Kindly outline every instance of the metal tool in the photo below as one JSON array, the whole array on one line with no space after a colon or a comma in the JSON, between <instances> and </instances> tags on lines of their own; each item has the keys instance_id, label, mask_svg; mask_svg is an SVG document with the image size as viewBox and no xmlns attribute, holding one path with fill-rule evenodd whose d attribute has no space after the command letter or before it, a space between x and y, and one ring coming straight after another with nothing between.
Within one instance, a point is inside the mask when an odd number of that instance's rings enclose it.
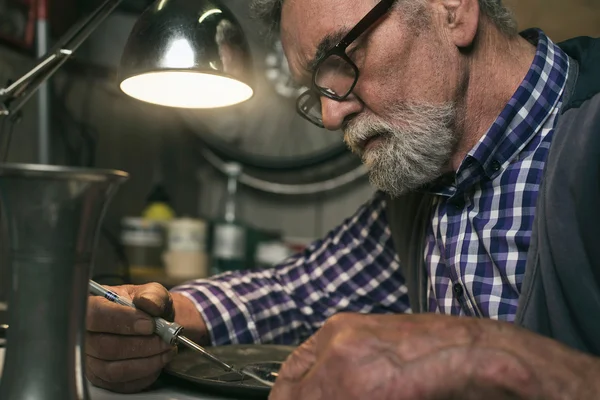
<instances>
[{"instance_id":1,"label":"metal tool","mask_svg":"<svg viewBox=\"0 0 600 400\"><path fill-rule=\"evenodd\" d=\"M239 373L234 367L224 362L207 351L201 346L181 334L183 327L175 322L169 322L162 318L158 317L154 317L155 327L155 333L163 339L168 344L173 345L180 343L193 350L200 353L228 372L232 371ZM112 302L132 308L136 308L132 302L119 296L115 293L106 289L95 281L90 280L89 284L90 292L94 295L101 296Z\"/></svg>"},{"instance_id":2,"label":"metal tool","mask_svg":"<svg viewBox=\"0 0 600 400\"><path fill-rule=\"evenodd\" d=\"M167 343L173 345L180 343L193 350L203 355L226 371L238 374L240 377L244 375L251 377L268 386L272 387L278 375L278 371L271 371L261 367L259 364L251 364L239 370L211 354L201 346L181 334L183 327L175 322L169 322L162 318L158 317L154 317L155 327L155 333L163 339ZM115 293L105 288L93 280L89 280L89 285L90 293L97 296L101 296L112 302L132 308L136 308L132 302L119 296Z\"/></svg>"}]
</instances>

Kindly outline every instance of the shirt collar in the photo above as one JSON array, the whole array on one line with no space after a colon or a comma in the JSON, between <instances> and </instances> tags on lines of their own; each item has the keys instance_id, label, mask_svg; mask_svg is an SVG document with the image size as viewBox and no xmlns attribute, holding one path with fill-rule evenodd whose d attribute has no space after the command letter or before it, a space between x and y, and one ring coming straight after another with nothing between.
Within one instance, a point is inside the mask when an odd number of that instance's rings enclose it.
<instances>
[{"instance_id":1,"label":"shirt collar","mask_svg":"<svg viewBox=\"0 0 600 400\"><path fill-rule=\"evenodd\" d=\"M545 123L559 103L563 93L568 72L569 64L567 55L539 29L529 29L520 34L536 46L536 53L534 59L526 76L514 94L490 128L468 154L463 164L469 164L470 158L479 163L488 178L492 178L499 174L535 135Z\"/></svg>"},{"instance_id":2,"label":"shirt collar","mask_svg":"<svg viewBox=\"0 0 600 400\"><path fill-rule=\"evenodd\" d=\"M536 46L536 54L527 74L509 101L489 129L467 155L456 173L447 174L423 188L426 192L450 196L455 193L457 187L466 188L482 178L482 172L487 178L492 179L502 172L536 134L545 123L560 102L565 85L569 67L568 56L539 29L530 29L522 32L520 35Z\"/></svg>"}]
</instances>

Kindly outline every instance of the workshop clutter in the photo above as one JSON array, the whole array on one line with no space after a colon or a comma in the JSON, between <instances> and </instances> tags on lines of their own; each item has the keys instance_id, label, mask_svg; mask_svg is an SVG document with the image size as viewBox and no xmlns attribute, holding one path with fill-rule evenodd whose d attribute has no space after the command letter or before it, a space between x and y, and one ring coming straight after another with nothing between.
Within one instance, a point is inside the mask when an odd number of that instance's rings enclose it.
<instances>
[{"instance_id":1,"label":"workshop clutter","mask_svg":"<svg viewBox=\"0 0 600 400\"><path fill-rule=\"evenodd\" d=\"M238 196L238 182L241 166L235 163L229 163L227 170L227 188L219 215L212 219L208 219L186 216L179 217L173 208L170 196L162 183L157 182L152 189L140 216L130 216L122 219L121 241L129 267L129 273L134 284L155 281L168 286L173 286L187 280L204 278L229 271L270 267L283 260L294 252L293 247L282 240L280 232L269 231L252 227L242 219L237 211Z\"/></svg>"},{"instance_id":2,"label":"workshop clutter","mask_svg":"<svg viewBox=\"0 0 600 400\"><path fill-rule=\"evenodd\" d=\"M208 223L202 219L186 218L173 218L169 220L156 220L140 217L125 217L122 221L121 241L129 263L129 271L134 280L159 280L163 276L185 280L209 277L209 256L207 252Z\"/></svg>"},{"instance_id":3,"label":"workshop clutter","mask_svg":"<svg viewBox=\"0 0 600 400\"><path fill-rule=\"evenodd\" d=\"M197 218L185 217L159 221L136 216L123 218L121 222L121 241L129 266L129 271L135 281L158 279L162 276L182 280L203 278L216 274L233 270L270 267L291 255L295 249L283 241L279 233L257 229L240 224L230 225L219 219L213 221Z\"/></svg>"}]
</instances>

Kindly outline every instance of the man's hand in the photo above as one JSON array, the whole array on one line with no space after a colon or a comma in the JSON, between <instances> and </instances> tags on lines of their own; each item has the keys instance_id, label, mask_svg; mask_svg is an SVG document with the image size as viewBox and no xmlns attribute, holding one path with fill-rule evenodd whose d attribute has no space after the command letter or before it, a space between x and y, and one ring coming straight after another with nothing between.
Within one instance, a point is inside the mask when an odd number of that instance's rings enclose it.
<instances>
[{"instance_id":1,"label":"man's hand","mask_svg":"<svg viewBox=\"0 0 600 400\"><path fill-rule=\"evenodd\" d=\"M598 398L598 377L600 373L600 361L570 349L554 341L506 323L496 321L425 314L417 315L375 315L339 314L328 320L323 327L296 350L283 365L269 399L274 400L342 400L365 399L389 400L502 399L572 399L585 400Z\"/></svg>"},{"instance_id":2,"label":"man's hand","mask_svg":"<svg viewBox=\"0 0 600 400\"><path fill-rule=\"evenodd\" d=\"M176 347L166 344L161 338L154 334L154 323L150 315L164 318L170 321L174 320L185 327L185 335L200 342L206 341L206 327L198 311L190 300L179 294L171 294L161 285L155 283L139 286L128 285L109 288L120 296L132 300L138 309L134 309L111 302L101 297L91 296L88 301L86 343L86 375L92 384L117 392L128 393L140 391L151 385L158 377L162 369L176 355Z\"/></svg>"}]
</instances>

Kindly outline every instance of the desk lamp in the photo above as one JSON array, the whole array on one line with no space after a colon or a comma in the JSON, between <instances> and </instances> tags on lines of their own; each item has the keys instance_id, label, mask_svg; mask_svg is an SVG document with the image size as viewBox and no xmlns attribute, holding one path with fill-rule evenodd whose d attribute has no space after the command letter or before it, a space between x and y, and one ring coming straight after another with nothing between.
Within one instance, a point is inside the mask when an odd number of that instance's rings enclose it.
<instances>
[{"instance_id":1,"label":"desk lamp","mask_svg":"<svg viewBox=\"0 0 600 400\"><path fill-rule=\"evenodd\" d=\"M144 11L134 26L124 49L118 73L120 89L128 95L143 101L166 106L189 108L211 108L231 105L248 100L254 94L251 87L252 63L248 43L238 22L230 11L216 0L158 0ZM106 0L100 7L69 30L37 65L9 86L0 90L0 115L8 116L17 112L43 82L49 79L123 0Z\"/></svg>"},{"instance_id":2,"label":"desk lamp","mask_svg":"<svg viewBox=\"0 0 600 400\"><path fill-rule=\"evenodd\" d=\"M31 164L0 164L0 203L8 230L11 284L8 301L9 324L3 374L0 383L0 399L58 400L88 400L89 396L85 375L85 326L89 279L100 227L109 202L120 184L127 179L127 173L120 171ZM230 11L216 0L158 0L143 13L133 28L124 50L118 74L120 89L126 94L142 101L170 107L193 108L223 107L248 100L253 94L251 86L251 59L247 42L240 26ZM122 0L106 0L98 9L67 32L52 50L38 62L36 66L8 87L0 90L0 117L9 117L18 112L40 85L54 74Z\"/></svg>"}]
</instances>

